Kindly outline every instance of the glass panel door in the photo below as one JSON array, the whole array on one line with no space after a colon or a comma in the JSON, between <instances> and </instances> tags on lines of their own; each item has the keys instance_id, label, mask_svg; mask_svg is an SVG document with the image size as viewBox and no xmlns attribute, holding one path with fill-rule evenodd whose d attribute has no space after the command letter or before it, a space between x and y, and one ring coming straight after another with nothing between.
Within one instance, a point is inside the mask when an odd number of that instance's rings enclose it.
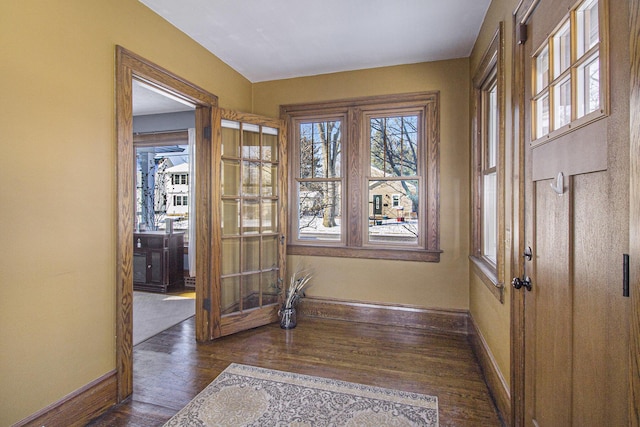
<instances>
[{"instance_id":1,"label":"glass panel door","mask_svg":"<svg viewBox=\"0 0 640 427\"><path fill-rule=\"evenodd\" d=\"M219 247L220 275L217 288L219 305L219 320L221 336L277 321L281 285L284 274L284 246L282 236L283 224L281 195L284 194L281 162L285 152L282 148L283 126L282 121L245 114L221 110L220 137L220 208L221 240Z\"/></svg>"}]
</instances>

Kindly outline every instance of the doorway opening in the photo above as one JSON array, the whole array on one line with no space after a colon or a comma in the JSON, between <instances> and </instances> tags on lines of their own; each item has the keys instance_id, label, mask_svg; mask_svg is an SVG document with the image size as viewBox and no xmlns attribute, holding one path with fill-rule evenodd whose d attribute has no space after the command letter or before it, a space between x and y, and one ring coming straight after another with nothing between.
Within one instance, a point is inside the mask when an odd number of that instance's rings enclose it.
<instances>
[{"instance_id":1,"label":"doorway opening","mask_svg":"<svg viewBox=\"0 0 640 427\"><path fill-rule=\"evenodd\" d=\"M133 131L133 144L135 151L135 179L136 183L133 246L133 342L134 346L195 315L195 213L195 170L193 161L195 150L195 105L139 80L133 79L132 91Z\"/></svg>"}]
</instances>

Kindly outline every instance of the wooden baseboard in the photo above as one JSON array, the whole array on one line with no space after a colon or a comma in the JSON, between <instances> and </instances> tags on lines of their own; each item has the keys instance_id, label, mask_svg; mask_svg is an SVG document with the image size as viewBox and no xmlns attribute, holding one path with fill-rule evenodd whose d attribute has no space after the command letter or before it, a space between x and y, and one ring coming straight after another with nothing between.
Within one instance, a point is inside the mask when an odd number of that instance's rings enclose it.
<instances>
[{"instance_id":1,"label":"wooden baseboard","mask_svg":"<svg viewBox=\"0 0 640 427\"><path fill-rule=\"evenodd\" d=\"M30 427L53 426L84 426L91 420L97 417L116 404L117 394L117 385L116 370L108 373L70 394L59 401L41 410L27 418L17 423L12 427L21 427L26 426Z\"/></svg>"},{"instance_id":2,"label":"wooden baseboard","mask_svg":"<svg viewBox=\"0 0 640 427\"><path fill-rule=\"evenodd\" d=\"M395 326L411 327L436 331L464 334L468 333L467 327L468 312L464 310L446 310L428 309L405 305L391 305L353 302L313 297L303 298L298 310L300 316L314 317Z\"/></svg>"},{"instance_id":3,"label":"wooden baseboard","mask_svg":"<svg viewBox=\"0 0 640 427\"><path fill-rule=\"evenodd\" d=\"M511 413L511 401L509 389L486 342L473 318L470 315L468 325L468 337L472 347L473 351L477 358L489 390L499 412L504 424L508 426Z\"/></svg>"}]
</instances>

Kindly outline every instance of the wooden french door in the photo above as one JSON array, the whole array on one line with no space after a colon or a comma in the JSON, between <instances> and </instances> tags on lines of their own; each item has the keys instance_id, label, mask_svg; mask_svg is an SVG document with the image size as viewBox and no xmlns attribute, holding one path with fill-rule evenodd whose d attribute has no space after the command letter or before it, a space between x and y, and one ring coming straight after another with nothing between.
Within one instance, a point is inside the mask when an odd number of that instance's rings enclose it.
<instances>
[{"instance_id":1,"label":"wooden french door","mask_svg":"<svg viewBox=\"0 0 640 427\"><path fill-rule=\"evenodd\" d=\"M562 14L576 2L561 0L543 0L522 8L529 16L515 15L527 25L526 42L517 47L523 90L520 142L524 163L524 232L519 247L522 257L518 260L522 274L515 284L519 286L515 313L524 315L513 323L521 326L524 336L520 346L523 370L523 384L515 382L516 404L515 425L537 426L626 426L629 422L629 326L630 300L623 295L622 255L628 251L628 129L617 125L627 113L628 98L611 96L617 107L593 122L545 141L531 140L536 124L536 97L534 59L546 39L561 23ZM612 64L623 63L627 44L620 49L610 49L610 70L604 62L601 83L611 74L609 90L601 91L602 110L607 110L607 93L623 95L622 77L628 79L628 69L614 69ZM624 21L627 7L611 1L600 13L600 27ZM611 46L621 38L612 35ZM554 89L550 89L552 105ZM616 26L624 33L624 27Z\"/></svg>"},{"instance_id":2,"label":"wooden french door","mask_svg":"<svg viewBox=\"0 0 640 427\"><path fill-rule=\"evenodd\" d=\"M285 129L283 121L220 109L216 115L219 119L213 141L214 176L212 189L214 205L213 243L212 284L211 295L212 339L277 321L285 272L286 246L283 232L286 228L286 197L285 176L286 172Z\"/></svg>"}]
</instances>

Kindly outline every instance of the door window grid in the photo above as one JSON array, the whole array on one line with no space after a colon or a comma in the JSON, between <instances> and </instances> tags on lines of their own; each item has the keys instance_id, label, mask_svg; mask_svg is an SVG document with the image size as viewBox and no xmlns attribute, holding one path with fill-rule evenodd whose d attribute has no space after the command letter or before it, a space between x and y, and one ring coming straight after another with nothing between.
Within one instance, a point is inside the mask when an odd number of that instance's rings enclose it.
<instances>
[{"instance_id":1,"label":"door window grid","mask_svg":"<svg viewBox=\"0 0 640 427\"><path fill-rule=\"evenodd\" d=\"M601 47L602 37L598 20L599 0L587 0L579 3L573 8L556 31L548 38L533 59L532 140L554 137L570 130L574 122L594 119L604 114L602 93L607 89L602 83L600 61L602 57Z\"/></svg>"},{"instance_id":2,"label":"door window grid","mask_svg":"<svg viewBox=\"0 0 640 427\"><path fill-rule=\"evenodd\" d=\"M278 171L277 144L278 130L264 126L222 120L222 162L221 185L222 194L221 213L222 218L221 289L220 307L222 316L278 303Z\"/></svg>"}]
</instances>

